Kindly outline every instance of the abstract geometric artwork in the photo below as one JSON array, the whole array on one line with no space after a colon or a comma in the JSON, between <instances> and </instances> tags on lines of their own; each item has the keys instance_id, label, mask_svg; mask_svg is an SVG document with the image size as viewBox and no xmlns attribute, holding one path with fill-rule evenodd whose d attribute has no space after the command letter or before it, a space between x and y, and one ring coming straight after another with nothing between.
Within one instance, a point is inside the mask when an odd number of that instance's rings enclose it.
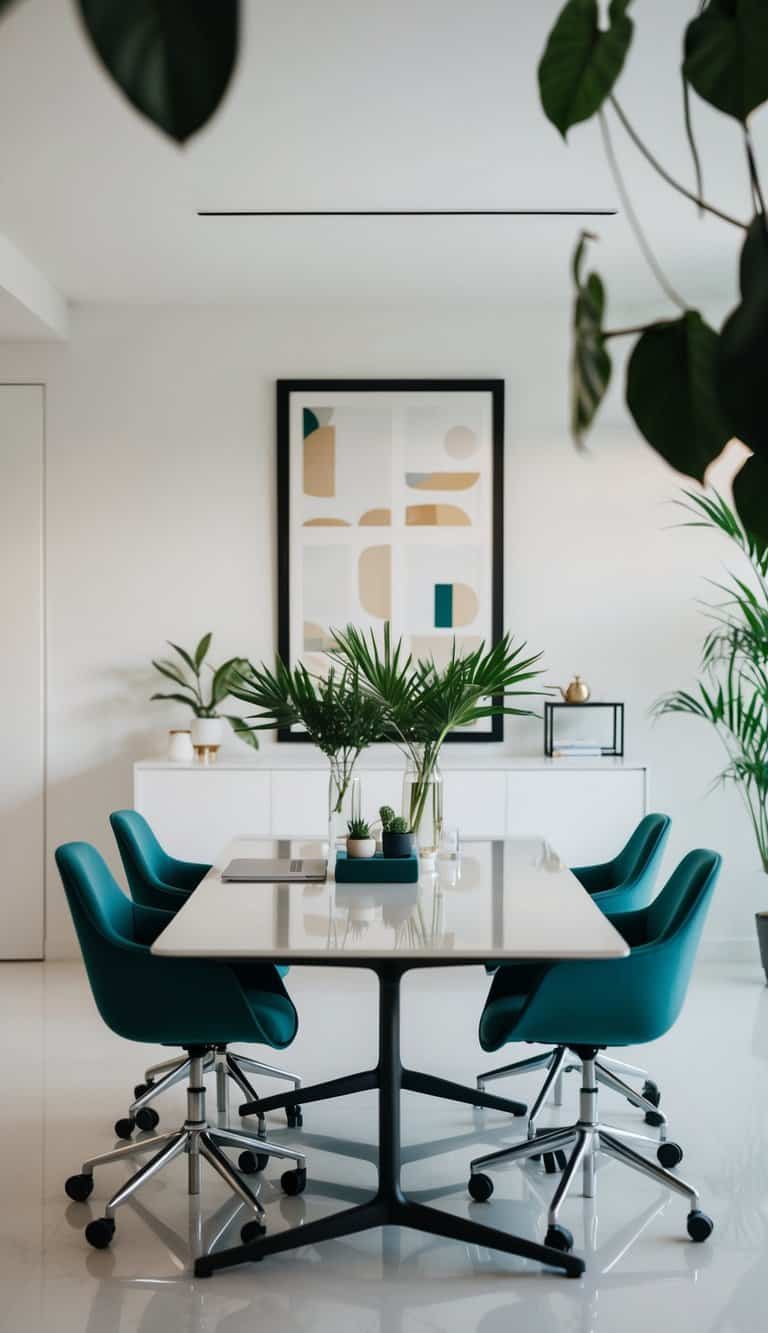
<instances>
[{"instance_id":1,"label":"abstract geometric artwork","mask_svg":"<svg viewBox=\"0 0 768 1333\"><path fill-rule=\"evenodd\" d=\"M278 381L278 647L283 658L319 674L327 672L333 629L350 624L380 632L387 620L415 657L445 665L454 649L465 652L496 641L502 632L502 538L503 382L498 380L434 381L338 381ZM501 739L501 719L493 719L449 739L482 740ZM290 732L279 739L302 740L301 733Z\"/></svg>"}]
</instances>

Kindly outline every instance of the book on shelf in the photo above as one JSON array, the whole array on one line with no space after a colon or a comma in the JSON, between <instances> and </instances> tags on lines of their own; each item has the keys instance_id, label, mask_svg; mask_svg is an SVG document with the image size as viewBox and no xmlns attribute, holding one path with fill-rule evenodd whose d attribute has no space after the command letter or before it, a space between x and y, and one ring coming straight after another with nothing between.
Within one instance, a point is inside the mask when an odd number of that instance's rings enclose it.
<instances>
[{"instance_id":1,"label":"book on shelf","mask_svg":"<svg viewBox=\"0 0 768 1333\"><path fill-rule=\"evenodd\" d=\"M602 757L604 752L604 748L601 744L571 743L561 743L556 746L553 751L553 757Z\"/></svg>"}]
</instances>

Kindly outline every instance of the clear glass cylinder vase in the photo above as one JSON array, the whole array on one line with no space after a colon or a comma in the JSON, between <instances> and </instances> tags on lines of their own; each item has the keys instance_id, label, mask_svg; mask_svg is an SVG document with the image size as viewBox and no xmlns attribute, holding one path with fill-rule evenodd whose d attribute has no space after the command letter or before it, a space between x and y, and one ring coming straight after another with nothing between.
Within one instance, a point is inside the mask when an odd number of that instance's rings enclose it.
<instances>
[{"instance_id":1,"label":"clear glass cylinder vase","mask_svg":"<svg viewBox=\"0 0 768 1333\"><path fill-rule=\"evenodd\" d=\"M428 752L418 751L409 759L403 779L402 813L414 835L416 845L420 856L435 857L439 848L443 822L443 779L436 761Z\"/></svg>"},{"instance_id":2,"label":"clear glass cylinder vase","mask_svg":"<svg viewBox=\"0 0 768 1333\"><path fill-rule=\"evenodd\" d=\"M329 765L328 806L328 854L332 859L335 854L335 850L343 844L347 834L347 824L349 820L360 818L362 813L362 795L360 778L355 776L339 761L331 758Z\"/></svg>"}]
</instances>

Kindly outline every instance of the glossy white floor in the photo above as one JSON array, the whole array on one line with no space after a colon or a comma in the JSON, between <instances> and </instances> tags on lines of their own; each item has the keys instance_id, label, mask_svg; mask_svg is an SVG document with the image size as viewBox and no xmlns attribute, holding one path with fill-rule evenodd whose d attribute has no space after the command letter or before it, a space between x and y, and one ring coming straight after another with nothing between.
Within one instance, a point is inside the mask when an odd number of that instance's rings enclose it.
<instances>
[{"instance_id":1,"label":"glossy white floor","mask_svg":"<svg viewBox=\"0 0 768 1333\"><path fill-rule=\"evenodd\" d=\"M768 1225L768 994L756 965L700 966L679 1026L663 1040L634 1054L660 1082L672 1132L687 1150L682 1170L699 1187L717 1228L706 1245L685 1239L685 1203L611 1163L599 1172L596 1200L570 1199L562 1216L588 1260L587 1276L576 1282L494 1253L391 1230L326 1244L197 1281L189 1276L190 1246L229 1223L221 1242L236 1243L243 1217L219 1180L206 1172L199 1209L185 1194L185 1163L177 1162L120 1211L112 1250L89 1250L81 1230L128 1171L120 1165L103 1169L89 1205L71 1204L63 1194L63 1181L87 1156L113 1146L111 1126L153 1051L114 1038L97 1018L79 965L0 965L3 1089L0 1330L56 1333L239 1333L261 1327L287 1333L414 1333L427 1330L637 1333L653 1330L749 1333L764 1325ZM520 1135L523 1121L405 1095L406 1187L438 1205L537 1237L544 1235L543 1209L553 1180L535 1166L496 1171L496 1192L489 1205L470 1204L465 1187L470 1156ZM288 1131L279 1115L271 1116L270 1133L305 1144L311 1181L301 1199L284 1198L271 1163L260 1188L270 1229L294 1225L357 1199L374 1181L369 1156L374 1124L374 1094L306 1108L303 1131ZM294 970L288 980L303 1019L296 1045L281 1058L311 1080L361 1068L375 1055L375 991L366 973ZM476 1048L477 1018L487 983L482 972L468 970L412 975L404 984L404 1057L409 1063L467 1081L488 1062ZM630 1126L637 1114L611 1094L602 1094L604 1117ZM183 1096L174 1089L162 1103L161 1125L169 1126L183 1115ZM548 1107L546 1119L573 1118L577 1079L572 1075L563 1112ZM516 1080L516 1095L531 1096L536 1080Z\"/></svg>"}]
</instances>

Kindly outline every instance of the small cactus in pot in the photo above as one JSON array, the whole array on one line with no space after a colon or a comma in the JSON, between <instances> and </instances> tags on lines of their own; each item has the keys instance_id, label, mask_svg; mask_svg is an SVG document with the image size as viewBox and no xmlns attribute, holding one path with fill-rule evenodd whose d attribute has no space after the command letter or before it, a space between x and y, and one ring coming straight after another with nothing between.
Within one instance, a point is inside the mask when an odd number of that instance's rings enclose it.
<instances>
[{"instance_id":1,"label":"small cactus in pot","mask_svg":"<svg viewBox=\"0 0 768 1333\"><path fill-rule=\"evenodd\" d=\"M413 851L413 834L409 827L407 820L400 816L396 816L391 807L383 806L379 811L382 827L382 854L388 858L401 858L410 856Z\"/></svg>"}]
</instances>

